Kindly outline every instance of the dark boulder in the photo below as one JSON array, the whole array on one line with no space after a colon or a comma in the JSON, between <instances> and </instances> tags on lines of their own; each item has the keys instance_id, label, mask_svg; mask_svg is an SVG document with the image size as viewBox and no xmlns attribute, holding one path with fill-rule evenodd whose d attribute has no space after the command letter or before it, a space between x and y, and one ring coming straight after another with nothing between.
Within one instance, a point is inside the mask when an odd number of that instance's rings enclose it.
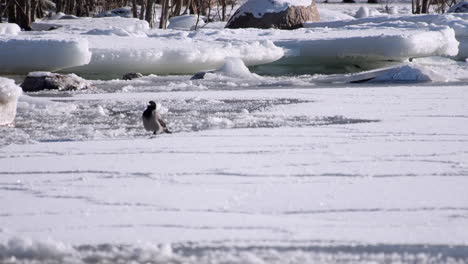
<instances>
[{"instance_id":1,"label":"dark boulder","mask_svg":"<svg viewBox=\"0 0 468 264\"><path fill-rule=\"evenodd\" d=\"M290 4L280 3L275 3L277 0L260 0L263 1L267 1L266 4L274 7L281 6L283 7L274 12L268 12L275 9L276 8L268 9L269 11L264 13L259 13L254 4L250 0L241 6L234 14L227 23L226 28L259 28L266 29L270 28L283 29L296 29L302 27L304 22L313 21L319 21L320 19L319 13L315 2L311 0L310 5L305 6Z\"/></svg>"},{"instance_id":2,"label":"dark boulder","mask_svg":"<svg viewBox=\"0 0 468 264\"><path fill-rule=\"evenodd\" d=\"M35 92L43 90L74 90L87 89L92 87L89 82L78 76L74 74L67 74L65 75L56 73L44 72L30 72L21 85L23 91L28 92Z\"/></svg>"},{"instance_id":3,"label":"dark boulder","mask_svg":"<svg viewBox=\"0 0 468 264\"><path fill-rule=\"evenodd\" d=\"M140 73L135 73L131 72L133 73L127 73L123 75L122 79L125 80L130 80L143 77L144 76Z\"/></svg>"}]
</instances>

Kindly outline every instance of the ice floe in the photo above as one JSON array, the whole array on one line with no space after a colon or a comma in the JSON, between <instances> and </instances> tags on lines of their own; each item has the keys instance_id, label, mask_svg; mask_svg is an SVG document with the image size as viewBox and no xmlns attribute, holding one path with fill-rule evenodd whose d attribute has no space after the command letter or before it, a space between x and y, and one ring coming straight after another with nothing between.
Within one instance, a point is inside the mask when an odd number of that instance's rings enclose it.
<instances>
[{"instance_id":1,"label":"ice floe","mask_svg":"<svg viewBox=\"0 0 468 264\"><path fill-rule=\"evenodd\" d=\"M19 96L21 95L22 91L20 87L16 85L14 81L10 79L0 77L0 125L6 125L11 124L14 120L16 115L17 101Z\"/></svg>"},{"instance_id":2,"label":"ice floe","mask_svg":"<svg viewBox=\"0 0 468 264\"><path fill-rule=\"evenodd\" d=\"M58 36L26 35L19 35L12 38L4 36L0 36L0 73L26 73L30 71L54 71L69 67L82 65L90 63L91 53L88 47L88 40L83 38Z\"/></svg>"}]
</instances>

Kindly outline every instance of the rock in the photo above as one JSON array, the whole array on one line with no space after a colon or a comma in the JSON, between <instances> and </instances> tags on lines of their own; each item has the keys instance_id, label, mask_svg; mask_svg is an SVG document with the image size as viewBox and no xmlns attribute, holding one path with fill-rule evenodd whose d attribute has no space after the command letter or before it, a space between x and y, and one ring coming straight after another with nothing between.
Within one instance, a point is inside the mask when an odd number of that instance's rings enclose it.
<instances>
[{"instance_id":1,"label":"rock","mask_svg":"<svg viewBox=\"0 0 468 264\"><path fill-rule=\"evenodd\" d=\"M304 0L292 0L288 1L272 0L249 0L240 7L229 20L225 28L259 28L266 29L270 28L285 29L296 29L302 27L304 22L311 21L311 22L320 20L319 12L315 3L313 0L306 1Z\"/></svg>"},{"instance_id":2,"label":"rock","mask_svg":"<svg viewBox=\"0 0 468 264\"><path fill-rule=\"evenodd\" d=\"M144 76L140 73L127 73L123 75L122 79L125 80L130 80L143 77Z\"/></svg>"},{"instance_id":3,"label":"rock","mask_svg":"<svg viewBox=\"0 0 468 264\"><path fill-rule=\"evenodd\" d=\"M65 75L56 73L44 72L30 72L21 85L23 91L28 92L35 92L43 90L76 90L92 88L89 82L78 76L74 74L67 74Z\"/></svg>"},{"instance_id":4,"label":"rock","mask_svg":"<svg viewBox=\"0 0 468 264\"><path fill-rule=\"evenodd\" d=\"M214 73L214 71L202 71L198 72L192 76L190 80L195 80L204 79L206 74L209 73Z\"/></svg>"},{"instance_id":5,"label":"rock","mask_svg":"<svg viewBox=\"0 0 468 264\"><path fill-rule=\"evenodd\" d=\"M463 1L451 7L447 12L450 13L467 13L468 11L468 2L464 1Z\"/></svg>"},{"instance_id":6,"label":"rock","mask_svg":"<svg viewBox=\"0 0 468 264\"><path fill-rule=\"evenodd\" d=\"M0 126L4 125L8 125L12 124L16 115L17 103L18 98L21 94L21 88L15 84L13 80L5 78L0 77Z\"/></svg>"}]
</instances>

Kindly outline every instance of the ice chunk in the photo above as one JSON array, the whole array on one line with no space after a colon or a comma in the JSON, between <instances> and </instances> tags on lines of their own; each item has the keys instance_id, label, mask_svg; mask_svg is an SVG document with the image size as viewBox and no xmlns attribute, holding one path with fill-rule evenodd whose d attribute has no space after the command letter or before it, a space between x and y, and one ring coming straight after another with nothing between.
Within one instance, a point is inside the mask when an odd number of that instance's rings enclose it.
<instances>
[{"instance_id":1,"label":"ice chunk","mask_svg":"<svg viewBox=\"0 0 468 264\"><path fill-rule=\"evenodd\" d=\"M0 125L7 125L13 122L16 115L16 111L18 98L21 95L22 91L20 87L16 85L14 81L10 79L0 77Z\"/></svg>"},{"instance_id":2,"label":"ice chunk","mask_svg":"<svg viewBox=\"0 0 468 264\"><path fill-rule=\"evenodd\" d=\"M88 41L85 39L47 35L43 36L36 35L32 36L24 35L12 37L0 36L0 73L26 73L32 71L55 71L64 68L82 65L89 63L91 56L88 46Z\"/></svg>"},{"instance_id":3,"label":"ice chunk","mask_svg":"<svg viewBox=\"0 0 468 264\"><path fill-rule=\"evenodd\" d=\"M243 61L239 58L232 57L228 57L225 62L223 66L221 66L218 70L205 72L198 72L190 79L194 80L199 79L215 79L220 77L220 76L233 78L250 79L257 79L262 78L258 75L250 72L248 68L245 65Z\"/></svg>"},{"instance_id":4,"label":"ice chunk","mask_svg":"<svg viewBox=\"0 0 468 264\"><path fill-rule=\"evenodd\" d=\"M442 82L448 80L444 77L431 70L423 66L419 65L407 65L399 67L390 69L380 74L369 82Z\"/></svg>"},{"instance_id":5,"label":"ice chunk","mask_svg":"<svg viewBox=\"0 0 468 264\"><path fill-rule=\"evenodd\" d=\"M0 35L17 35L20 31L21 33L21 29L17 24L11 23L0 23Z\"/></svg>"},{"instance_id":6,"label":"ice chunk","mask_svg":"<svg viewBox=\"0 0 468 264\"><path fill-rule=\"evenodd\" d=\"M217 72L221 73L227 76L234 77L246 78L250 78L253 76L258 76L252 74L240 58L236 58L230 57L226 59L225 63Z\"/></svg>"},{"instance_id":7,"label":"ice chunk","mask_svg":"<svg viewBox=\"0 0 468 264\"><path fill-rule=\"evenodd\" d=\"M170 18L168 28L171 29L180 29L193 30L197 24L197 27L201 27L205 24L203 20L197 16L195 15L184 15L182 16L178 16ZM198 25L197 23L198 20Z\"/></svg>"},{"instance_id":8,"label":"ice chunk","mask_svg":"<svg viewBox=\"0 0 468 264\"><path fill-rule=\"evenodd\" d=\"M362 6L362 7L361 6L357 12L356 11L355 17L358 18L363 18L368 17L370 16L370 12L368 7Z\"/></svg>"},{"instance_id":9,"label":"ice chunk","mask_svg":"<svg viewBox=\"0 0 468 264\"><path fill-rule=\"evenodd\" d=\"M404 65L395 67L362 72L353 74L335 75L324 77L319 77L314 81L322 83L359 83L363 82L380 83L382 82L387 83L410 83L433 82L444 82L448 80L448 78L437 73L431 69L422 65L413 64Z\"/></svg>"}]
</instances>

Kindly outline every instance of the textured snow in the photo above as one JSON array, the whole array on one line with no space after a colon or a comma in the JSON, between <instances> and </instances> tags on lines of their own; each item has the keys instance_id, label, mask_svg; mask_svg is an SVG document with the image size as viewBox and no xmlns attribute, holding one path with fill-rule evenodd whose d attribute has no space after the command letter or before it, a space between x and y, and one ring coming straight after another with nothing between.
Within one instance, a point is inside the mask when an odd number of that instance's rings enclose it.
<instances>
[{"instance_id":1,"label":"textured snow","mask_svg":"<svg viewBox=\"0 0 468 264\"><path fill-rule=\"evenodd\" d=\"M467 85L468 67L466 62L457 62L444 58L415 59L413 64L422 65L449 78L449 83L348 84L320 83L315 76L295 76L248 78L242 74L236 77L189 80L190 76L147 76L133 80L93 81L95 88L85 91L44 91L19 98L15 127L0 127L0 196L3 202L0 217L0 263L215 263L374 263L387 262L410 263L467 263L467 217L468 199L465 187L468 183ZM173 134L154 137L147 134L141 123L141 114L149 100L157 101ZM221 73L248 73L238 59L229 59Z\"/></svg>"},{"instance_id":2,"label":"textured snow","mask_svg":"<svg viewBox=\"0 0 468 264\"><path fill-rule=\"evenodd\" d=\"M18 98L22 92L22 89L16 85L14 81L10 79L0 77L0 125L8 125L13 122L16 115L17 102Z\"/></svg>"},{"instance_id":3,"label":"textured snow","mask_svg":"<svg viewBox=\"0 0 468 264\"><path fill-rule=\"evenodd\" d=\"M11 23L0 23L0 35L17 35L20 31L21 33L21 29L17 24Z\"/></svg>"}]
</instances>

